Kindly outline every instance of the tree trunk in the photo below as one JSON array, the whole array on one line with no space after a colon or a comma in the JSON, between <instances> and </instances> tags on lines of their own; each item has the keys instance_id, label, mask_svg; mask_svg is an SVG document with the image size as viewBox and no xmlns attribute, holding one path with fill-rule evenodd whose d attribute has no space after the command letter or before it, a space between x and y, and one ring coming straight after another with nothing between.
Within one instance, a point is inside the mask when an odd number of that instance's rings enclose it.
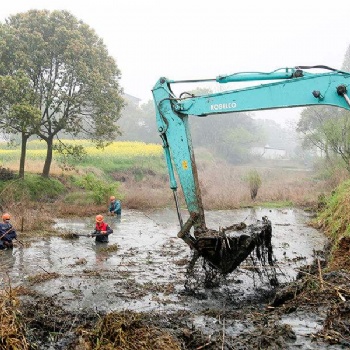
<instances>
[{"instance_id":1,"label":"tree trunk","mask_svg":"<svg viewBox=\"0 0 350 350\"><path fill-rule=\"evenodd\" d=\"M325 147L325 157L327 161L330 161L330 157L329 152L328 142L326 140Z\"/></svg>"},{"instance_id":2,"label":"tree trunk","mask_svg":"<svg viewBox=\"0 0 350 350\"><path fill-rule=\"evenodd\" d=\"M47 152L45 161L43 169L42 176L46 178L49 178L50 169L52 161L53 149L53 137L50 137L45 140L47 144Z\"/></svg>"},{"instance_id":3,"label":"tree trunk","mask_svg":"<svg viewBox=\"0 0 350 350\"><path fill-rule=\"evenodd\" d=\"M24 180L25 161L26 159L26 151L27 143L29 136L22 132L21 137L22 138L21 145L20 163L19 170L19 177Z\"/></svg>"}]
</instances>

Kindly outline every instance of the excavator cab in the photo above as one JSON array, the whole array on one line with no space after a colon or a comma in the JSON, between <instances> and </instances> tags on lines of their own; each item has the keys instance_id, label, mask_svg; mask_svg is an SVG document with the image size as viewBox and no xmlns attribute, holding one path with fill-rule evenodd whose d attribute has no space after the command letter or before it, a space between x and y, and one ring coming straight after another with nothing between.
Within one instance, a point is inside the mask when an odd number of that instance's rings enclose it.
<instances>
[{"instance_id":1,"label":"excavator cab","mask_svg":"<svg viewBox=\"0 0 350 350\"><path fill-rule=\"evenodd\" d=\"M165 78L160 78L152 90L155 105L157 126L162 142L169 175L170 187L172 189L180 226L179 237L209 263L214 268L223 274L232 273L254 250L258 258L264 256L269 264L273 265L271 240L272 236L272 226L270 220L265 216L253 224L235 223L227 227L216 230L207 228L206 224L190 130L188 121L188 117L205 117L218 114L317 105L329 105L350 110L350 100L347 94L347 88L350 82L350 73L338 70L325 66L300 66L293 68L284 68L266 73L246 72L220 76L214 79L196 80L184 80L176 81ZM271 80L274 82L198 96L185 92L177 96L172 92L171 85L179 83L191 83L212 81L220 84L232 82L263 81ZM180 212L174 168L180 182L189 214L189 218L184 223Z\"/></svg>"}]
</instances>

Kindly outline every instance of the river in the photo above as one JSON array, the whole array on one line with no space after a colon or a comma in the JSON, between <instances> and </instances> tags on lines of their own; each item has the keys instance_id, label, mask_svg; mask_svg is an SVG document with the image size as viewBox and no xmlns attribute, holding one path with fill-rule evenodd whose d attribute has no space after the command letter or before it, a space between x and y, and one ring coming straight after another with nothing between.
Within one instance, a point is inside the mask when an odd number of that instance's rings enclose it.
<instances>
[{"instance_id":1,"label":"river","mask_svg":"<svg viewBox=\"0 0 350 350\"><path fill-rule=\"evenodd\" d=\"M200 326L205 324L208 332L208 320L204 321L199 311L227 307L238 308L240 302L257 296L271 288L262 274L253 273L248 263L243 262L239 268L224 278L218 286L208 289L197 280L196 293L189 295L185 293L186 267L192 255L190 248L176 235L179 229L176 212L170 209L147 212L124 210L121 220L108 216L104 219L113 228L114 233L110 235L108 244L99 244L89 237L82 237L68 240L58 236L46 237L32 237L28 247L17 246L11 251L1 251L2 269L0 276L0 285L2 289L8 286L29 285L37 292L59 301L62 306L68 310L79 310L92 309L102 312L129 309L139 311L172 312L178 310L193 310L193 324ZM276 272L279 283L288 283L296 278L299 267L311 263L315 257L315 252L322 250L326 241L323 234L307 224L311 219L311 214L298 209L243 209L227 211L206 211L206 221L208 228L216 229L241 222L250 223L266 215L272 223L273 236L272 241ZM94 231L94 217L69 219L57 219L55 226L64 233L69 232L84 234ZM302 337L316 331L322 325L322 320L315 319L309 315L313 322L289 320L297 334ZM36 284L31 283L31 276L54 272L58 274L55 278ZM227 332L233 334L240 331L242 325L237 324ZM119 247L113 251L108 251L107 247ZM202 274L198 265L198 274ZM186 220L186 212L182 213ZM300 342L306 341L300 337Z\"/></svg>"}]
</instances>

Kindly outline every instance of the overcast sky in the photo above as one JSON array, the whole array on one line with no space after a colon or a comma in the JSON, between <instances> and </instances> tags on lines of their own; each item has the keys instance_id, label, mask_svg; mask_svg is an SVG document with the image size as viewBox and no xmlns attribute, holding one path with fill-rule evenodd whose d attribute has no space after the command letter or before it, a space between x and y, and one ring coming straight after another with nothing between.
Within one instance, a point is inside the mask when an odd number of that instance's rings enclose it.
<instances>
[{"instance_id":1,"label":"overcast sky","mask_svg":"<svg viewBox=\"0 0 350 350\"><path fill-rule=\"evenodd\" d=\"M269 72L278 68L323 64L340 70L347 49L350 44L350 0L340 0L326 3L312 0L277 1L273 0L218 0L214 1L168 0L86 0L82 1L70 0L10 0L2 2L0 9L0 18L3 23L9 15L26 11L30 9L67 10L94 29L107 46L110 55L114 57L122 74L121 84L125 92L146 101L152 98L151 90L159 78L163 76L176 80L214 78L219 75L247 71L260 71ZM293 117L301 109L288 110L285 119Z\"/></svg>"}]
</instances>

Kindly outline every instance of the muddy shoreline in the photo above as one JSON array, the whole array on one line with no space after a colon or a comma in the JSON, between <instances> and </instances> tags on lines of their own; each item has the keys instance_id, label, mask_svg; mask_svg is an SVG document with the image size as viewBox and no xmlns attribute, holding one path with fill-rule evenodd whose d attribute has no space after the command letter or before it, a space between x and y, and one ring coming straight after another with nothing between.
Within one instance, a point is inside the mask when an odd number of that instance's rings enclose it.
<instances>
[{"instance_id":1,"label":"muddy shoreline","mask_svg":"<svg viewBox=\"0 0 350 350\"><path fill-rule=\"evenodd\" d=\"M349 311L347 304L340 299L337 290L348 283L349 274L335 273L323 277L328 285L321 290L309 290L309 283L319 283L317 273L313 275L310 266L309 271L296 281L285 286L279 286L263 293L258 298L235 302L233 295L226 295L221 309L207 308L200 311L193 318L193 311L181 310L174 312L162 311L140 312L129 310L102 313L95 310L76 312L67 311L56 297L45 297L36 292L17 289L18 294L22 294L20 311L27 328L27 336L32 349L145 349L149 347L135 347L126 336L124 345L121 341L122 336L110 335L110 328L101 329L101 321L109 317L115 321L119 319L117 326L112 322L112 327L119 327L122 332L127 333L127 328L142 330L141 334L155 328L161 333L165 334L172 340L165 346L156 347L156 338L149 349L279 349L347 349L350 345L350 337L347 318ZM296 334L289 322L298 319L304 322L304 336ZM105 347L98 347L96 341L97 335L104 340ZM204 295L193 293L190 298L202 300ZM218 297L214 292L205 294L207 298ZM341 295L349 299L350 295L344 289ZM188 292L183 295L189 298ZM305 329L310 329L308 334ZM147 338L149 334L143 334Z\"/></svg>"},{"instance_id":2,"label":"muddy shoreline","mask_svg":"<svg viewBox=\"0 0 350 350\"><path fill-rule=\"evenodd\" d=\"M201 261L196 262L194 276L186 273L191 254L183 242L172 235L177 229L172 212L154 212L150 213L126 212L121 223L115 223L115 229L108 246L98 246L88 238L65 240L61 237L51 237L46 240L31 239L27 248L15 248L12 260L7 260L9 275L1 274L1 283L12 305L18 305L18 317L25 325L25 332L29 346L24 349L192 349L341 349L350 347L347 301L350 297L349 286L350 277L345 271L321 272L328 259L321 234L307 226L308 214L292 210L282 212L277 210L268 212L273 219L274 251L276 262L275 271L279 284L271 285L272 267L259 264L252 256L233 273L225 277L212 271ZM208 222L219 222L224 226L234 213L236 221L246 219L247 211L231 213L215 212L208 214ZM66 221L61 225L77 232L86 231L90 226L89 220L84 221L72 220L70 227ZM266 213L262 210L253 214L260 217ZM301 243L305 250L297 249Z\"/></svg>"}]
</instances>

